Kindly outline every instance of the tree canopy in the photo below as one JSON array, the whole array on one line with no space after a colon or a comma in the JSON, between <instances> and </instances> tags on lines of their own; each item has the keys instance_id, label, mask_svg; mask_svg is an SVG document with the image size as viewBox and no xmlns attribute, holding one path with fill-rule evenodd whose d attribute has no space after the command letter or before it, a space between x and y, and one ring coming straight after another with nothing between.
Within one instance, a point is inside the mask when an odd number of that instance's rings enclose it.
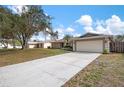
<instances>
[{"instance_id":1,"label":"tree canopy","mask_svg":"<svg viewBox=\"0 0 124 93\"><path fill-rule=\"evenodd\" d=\"M10 8L2 6L0 6L0 40L1 38L0 42L6 41L4 42L5 44L8 39L12 39L13 40L13 44L14 44L14 40L18 40L20 43L22 47L22 49L26 48L27 47L27 43L30 38L36 33L41 32L39 31L43 31L47 28L52 29L50 25L51 23L50 24L51 17L45 14L41 6L32 5L28 6L23 6L21 12L21 14L17 8L16 11L17 9L17 13L14 13Z\"/></svg>"}]
</instances>

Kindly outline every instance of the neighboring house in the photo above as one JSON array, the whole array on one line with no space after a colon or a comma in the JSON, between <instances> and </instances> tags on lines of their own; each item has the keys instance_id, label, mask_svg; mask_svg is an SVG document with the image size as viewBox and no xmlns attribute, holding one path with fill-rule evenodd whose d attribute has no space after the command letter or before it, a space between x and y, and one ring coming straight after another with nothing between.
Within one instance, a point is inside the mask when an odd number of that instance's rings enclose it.
<instances>
[{"instance_id":1,"label":"neighboring house","mask_svg":"<svg viewBox=\"0 0 124 93\"><path fill-rule=\"evenodd\" d=\"M46 48L51 47L51 43L49 42L38 42L34 41L36 42L28 42L28 47L31 48Z\"/></svg>"},{"instance_id":2,"label":"neighboring house","mask_svg":"<svg viewBox=\"0 0 124 93\"><path fill-rule=\"evenodd\" d=\"M77 51L92 52L100 52L100 53L104 52L105 49L107 49L109 53L110 49L110 45L109 47L112 37L113 36L108 35L98 34L90 33L86 33L86 34L82 36L79 38L73 40L73 51Z\"/></svg>"},{"instance_id":3,"label":"neighboring house","mask_svg":"<svg viewBox=\"0 0 124 93\"><path fill-rule=\"evenodd\" d=\"M31 48L43 48L43 42L38 42L34 41L36 42L28 42L28 47Z\"/></svg>"},{"instance_id":4,"label":"neighboring house","mask_svg":"<svg viewBox=\"0 0 124 93\"><path fill-rule=\"evenodd\" d=\"M65 40L57 40L55 41L51 41L51 48L63 48L65 44L64 41Z\"/></svg>"},{"instance_id":5,"label":"neighboring house","mask_svg":"<svg viewBox=\"0 0 124 93\"><path fill-rule=\"evenodd\" d=\"M9 43L7 49L12 49L14 47L10 44ZM5 47L1 42L0 44L0 49L6 48ZM14 46L17 48L21 48L21 46Z\"/></svg>"},{"instance_id":6,"label":"neighboring house","mask_svg":"<svg viewBox=\"0 0 124 93\"><path fill-rule=\"evenodd\" d=\"M35 42L37 41L33 42L28 42L28 47L31 48L63 48L65 43L64 44L64 40L54 40L56 41L52 41L42 42Z\"/></svg>"},{"instance_id":7,"label":"neighboring house","mask_svg":"<svg viewBox=\"0 0 124 93\"><path fill-rule=\"evenodd\" d=\"M0 45L0 49L4 48L4 46L1 42Z\"/></svg>"}]
</instances>

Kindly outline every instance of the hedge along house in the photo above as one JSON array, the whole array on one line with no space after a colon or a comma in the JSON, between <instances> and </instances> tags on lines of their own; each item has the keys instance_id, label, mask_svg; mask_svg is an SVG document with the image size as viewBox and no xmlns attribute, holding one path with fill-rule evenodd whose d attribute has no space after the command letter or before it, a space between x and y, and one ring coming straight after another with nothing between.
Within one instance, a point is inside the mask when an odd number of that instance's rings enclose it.
<instances>
[{"instance_id":1,"label":"hedge along house","mask_svg":"<svg viewBox=\"0 0 124 93\"><path fill-rule=\"evenodd\" d=\"M86 34L82 36L79 38L73 40L73 51L77 51L88 52L94 52L103 53L106 49L109 53L110 51L110 43L112 39L112 36L108 35L98 34L90 33L86 33Z\"/></svg>"}]
</instances>

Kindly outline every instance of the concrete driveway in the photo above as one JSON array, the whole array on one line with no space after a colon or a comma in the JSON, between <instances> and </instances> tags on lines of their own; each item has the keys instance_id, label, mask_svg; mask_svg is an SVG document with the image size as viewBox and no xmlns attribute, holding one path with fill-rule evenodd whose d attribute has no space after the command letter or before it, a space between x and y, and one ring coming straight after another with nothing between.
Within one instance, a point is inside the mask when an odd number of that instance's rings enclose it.
<instances>
[{"instance_id":1,"label":"concrete driveway","mask_svg":"<svg viewBox=\"0 0 124 93\"><path fill-rule=\"evenodd\" d=\"M61 86L77 73L85 67L95 59L102 54L96 53L84 53L74 52L72 53L68 53L60 55L44 58L31 61L30 61L23 63L7 66L4 67L0 67L0 86L4 86L24 87L32 87L30 86L39 87L54 87Z\"/></svg>"}]
</instances>

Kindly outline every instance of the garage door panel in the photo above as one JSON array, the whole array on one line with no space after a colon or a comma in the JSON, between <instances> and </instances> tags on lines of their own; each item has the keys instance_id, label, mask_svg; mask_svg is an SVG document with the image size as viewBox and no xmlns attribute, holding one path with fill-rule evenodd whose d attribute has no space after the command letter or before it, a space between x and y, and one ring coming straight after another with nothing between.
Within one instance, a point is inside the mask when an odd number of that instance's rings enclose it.
<instances>
[{"instance_id":1,"label":"garage door panel","mask_svg":"<svg viewBox=\"0 0 124 93\"><path fill-rule=\"evenodd\" d=\"M103 52L103 41L101 40L91 40L89 41L77 41L76 44L76 50L79 51L93 52Z\"/></svg>"}]
</instances>

